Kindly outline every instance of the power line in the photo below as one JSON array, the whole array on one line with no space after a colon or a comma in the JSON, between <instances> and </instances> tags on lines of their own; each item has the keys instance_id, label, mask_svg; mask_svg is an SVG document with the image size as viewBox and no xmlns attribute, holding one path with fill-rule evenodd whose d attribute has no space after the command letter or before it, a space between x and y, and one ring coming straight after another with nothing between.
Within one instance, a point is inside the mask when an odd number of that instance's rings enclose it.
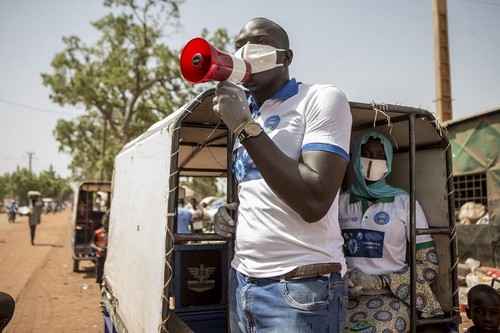
<instances>
[{"instance_id":1,"label":"power line","mask_svg":"<svg viewBox=\"0 0 500 333\"><path fill-rule=\"evenodd\" d=\"M5 160L16 161L20 161L23 159L16 157L12 157L6 156L8 157L2 156L0 154L0 160Z\"/></svg>"},{"instance_id":2,"label":"power line","mask_svg":"<svg viewBox=\"0 0 500 333\"><path fill-rule=\"evenodd\" d=\"M490 2L482 0L461 0L463 1L475 3L489 5L496 6L500 6L500 3L498 2Z\"/></svg>"},{"instance_id":3,"label":"power line","mask_svg":"<svg viewBox=\"0 0 500 333\"><path fill-rule=\"evenodd\" d=\"M66 115L75 116L75 114L73 113L68 113L66 112L49 110L31 106L26 105L0 98L0 102L24 108L39 111L49 113L62 115Z\"/></svg>"}]
</instances>

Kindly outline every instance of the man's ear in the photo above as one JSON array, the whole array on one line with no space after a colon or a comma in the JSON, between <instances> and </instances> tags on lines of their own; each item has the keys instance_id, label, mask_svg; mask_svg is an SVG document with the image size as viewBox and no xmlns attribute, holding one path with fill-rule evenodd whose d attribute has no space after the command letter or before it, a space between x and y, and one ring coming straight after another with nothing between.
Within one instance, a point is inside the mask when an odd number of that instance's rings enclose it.
<instances>
[{"instance_id":1,"label":"man's ear","mask_svg":"<svg viewBox=\"0 0 500 333\"><path fill-rule=\"evenodd\" d=\"M468 319L472 319L471 313L471 309L468 305L465 310L466 310L466 314Z\"/></svg>"},{"instance_id":2,"label":"man's ear","mask_svg":"<svg viewBox=\"0 0 500 333\"><path fill-rule=\"evenodd\" d=\"M283 58L283 62L284 66L289 66L291 64L293 57L293 51L291 49L287 49L284 53Z\"/></svg>"}]
</instances>

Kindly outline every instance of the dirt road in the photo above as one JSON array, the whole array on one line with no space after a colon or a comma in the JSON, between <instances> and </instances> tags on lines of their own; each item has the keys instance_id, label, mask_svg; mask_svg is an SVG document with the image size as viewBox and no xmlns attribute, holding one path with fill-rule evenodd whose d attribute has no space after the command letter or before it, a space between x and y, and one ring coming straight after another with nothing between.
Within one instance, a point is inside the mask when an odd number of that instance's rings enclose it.
<instances>
[{"instance_id":1,"label":"dirt road","mask_svg":"<svg viewBox=\"0 0 500 333\"><path fill-rule=\"evenodd\" d=\"M80 272L76 273L72 272L71 227L71 213L69 208L59 213L42 215L42 223L37 227L34 247L30 244L29 227L26 217L18 217L14 224L8 222L6 213L0 214L0 290L9 293L16 301L15 315L3 333L14 333L45 332L49 333L70 332L80 332L84 333L103 332L103 322L100 305L100 294L99 285L95 282L94 267L93 263L86 261L80 262Z\"/></svg>"},{"instance_id":2,"label":"dirt road","mask_svg":"<svg viewBox=\"0 0 500 333\"><path fill-rule=\"evenodd\" d=\"M0 214L0 290L10 293L16 301L16 309L13 319L3 333L67 333L100 333L104 332L100 303L100 292L99 285L95 282L94 267L93 263L86 261L80 262L80 272L76 273L72 272L71 225L71 213L68 209L60 213L43 215L42 222L38 227L34 247L30 243L27 217L18 217L16 224L8 223L6 214ZM464 322L459 332L464 332L471 323L463 315Z\"/></svg>"}]
</instances>

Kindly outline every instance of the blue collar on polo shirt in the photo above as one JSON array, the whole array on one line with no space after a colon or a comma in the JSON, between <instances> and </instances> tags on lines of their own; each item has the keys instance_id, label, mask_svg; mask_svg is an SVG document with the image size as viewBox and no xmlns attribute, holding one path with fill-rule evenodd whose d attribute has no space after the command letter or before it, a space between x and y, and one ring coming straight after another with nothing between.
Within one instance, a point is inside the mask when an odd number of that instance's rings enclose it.
<instances>
[{"instance_id":1,"label":"blue collar on polo shirt","mask_svg":"<svg viewBox=\"0 0 500 333\"><path fill-rule=\"evenodd\" d=\"M281 88L277 93L270 98L271 99L278 99L285 100L291 97L292 97L298 93L298 87L301 83L302 82L297 82L295 78L292 78L292 79L288 81L286 85ZM252 96L250 95L248 99L248 103L252 112L252 114L258 113L259 111L259 107L254 101Z\"/></svg>"}]
</instances>

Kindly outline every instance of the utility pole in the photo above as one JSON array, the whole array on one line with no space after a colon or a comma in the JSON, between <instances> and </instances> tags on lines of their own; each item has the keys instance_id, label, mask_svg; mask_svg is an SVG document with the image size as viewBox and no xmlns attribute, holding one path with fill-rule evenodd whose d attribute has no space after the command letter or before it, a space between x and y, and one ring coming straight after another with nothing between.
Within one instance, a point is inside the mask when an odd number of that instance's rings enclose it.
<instances>
[{"instance_id":1,"label":"utility pole","mask_svg":"<svg viewBox=\"0 0 500 333\"><path fill-rule=\"evenodd\" d=\"M448 36L447 5L446 0L433 0L434 25L435 47L435 69L436 91L436 107L438 116L440 121L447 121L452 119L452 107L451 84Z\"/></svg>"},{"instance_id":2,"label":"utility pole","mask_svg":"<svg viewBox=\"0 0 500 333\"><path fill-rule=\"evenodd\" d=\"M107 123L105 118L104 120L104 125L103 136L102 149L101 162L100 179L101 183L103 180L103 176L105 163L106 151L107 130Z\"/></svg>"},{"instance_id":3,"label":"utility pole","mask_svg":"<svg viewBox=\"0 0 500 333\"><path fill-rule=\"evenodd\" d=\"M35 155L35 153L33 152L27 152L27 153L29 160L29 173L32 174L32 163L33 155Z\"/></svg>"}]
</instances>

